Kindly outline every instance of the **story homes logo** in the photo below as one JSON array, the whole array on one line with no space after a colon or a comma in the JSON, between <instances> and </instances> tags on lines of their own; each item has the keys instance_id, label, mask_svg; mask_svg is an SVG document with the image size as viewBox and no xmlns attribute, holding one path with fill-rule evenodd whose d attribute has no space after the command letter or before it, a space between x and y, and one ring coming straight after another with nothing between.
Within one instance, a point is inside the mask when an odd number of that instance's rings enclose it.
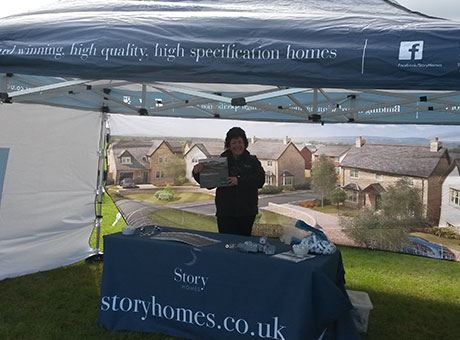
<instances>
[{"instance_id":1,"label":"story homes logo","mask_svg":"<svg viewBox=\"0 0 460 340\"><path fill-rule=\"evenodd\" d=\"M415 62L423 60L424 50L424 45L425 45L423 40L416 41L400 41L399 49L399 53L398 60L403 61L409 61L405 63L398 63L398 68L436 68L443 67L443 64L437 63L429 63Z\"/></svg>"},{"instance_id":2,"label":"story homes logo","mask_svg":"<svg viewBox=\"0 0 460 340\"><path fill-rule=\"evenodd\" d=\"M6 173L6 167L8 158L9 150L8 148L0 148L0 209L1 207L2 198L3 192L3 186Z\"/></svg>"},{"instance_id":3,"label":"story homes logo","mask_svg":"<svg viewBox=\"0 0 460 340\"><path fill-rule=\"evenodd\" d=\"M192 248L191 253L192 257L190 261L184 263L184 265L188 266L187 271L179 267L174 268L173 273L173 280L179 284L181 288L190 291L201 292L205 290L209 277L204 275L195 273L190 267L194 266L198 262L198 257L195 251L199 252L202 250L197 248Z\"/></svg>"},{"instance_id":4,"label":"story homes logo","mask_svg":"<svg viewBox=\"0 0 460 340\"><path fill-rule=\"evenodd\" d=\"M184 289L197 292L201 292L205 290L207 284L210 277L200 274L192 273L193 272L185 271L181 267L176 267L173 271L174 277L174 281L180 284L181 288Z\"/></svg>"}]
</instances>

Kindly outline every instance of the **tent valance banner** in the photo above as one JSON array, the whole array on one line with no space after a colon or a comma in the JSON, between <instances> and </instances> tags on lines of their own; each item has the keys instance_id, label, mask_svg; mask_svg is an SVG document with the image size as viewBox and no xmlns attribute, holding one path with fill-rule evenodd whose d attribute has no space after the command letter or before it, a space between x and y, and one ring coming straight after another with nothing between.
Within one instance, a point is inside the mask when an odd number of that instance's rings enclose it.
<instances>
[{"instance_id":1,"label":"tent valance banner","mask_svg":"<svg viewBox=\"0 0 460 340\"><path fill-rule=\"evenodd\" d=\"M392 1L366 0L328 1L324 0L230 1L215 0L190 2L174 1L109 1L102 3L87 1L60 2L54 8L3 18L0 27L0 72L92 79L120 79L140 82L159 81L178 82L258 84L299 87L448 90L458 90L460 69L458 37L460 33L460 24L429 17L408 10Z\"/></svg>"},{"instance_id":2,"label":"tent valance banner","mask_svg":"<svg viewBox=\"0 0 460 340\"><path fill-rule=\"evenodd\" d=\"M458 37L460 33L460 24L411 12L393 1L363 0L330 1L326 0L231 1L225 0L211 1L107 1L103 3L92 1L64 1L44 10L3 18L0 24L0 72L91 79L119 79L140 82L164 81L171 82L258 84L281 86L368 89L459 90L460 65Z\"/></svg>"}]
</instances>

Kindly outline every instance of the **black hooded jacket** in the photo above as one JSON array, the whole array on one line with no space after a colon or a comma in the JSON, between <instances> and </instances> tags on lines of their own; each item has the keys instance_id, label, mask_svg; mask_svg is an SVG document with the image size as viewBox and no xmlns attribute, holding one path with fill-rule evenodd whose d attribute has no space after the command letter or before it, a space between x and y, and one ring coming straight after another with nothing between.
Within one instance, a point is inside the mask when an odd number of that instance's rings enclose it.
<instances>
[{"instance_id":1,"label":"black hooded jacket","mask_svg":"<svg viewBox=\"0 0 460 340\"><path fill-rule=\"evenodd\" d=\"M238 158L234 158L231 151L227 150L220 155L223 157L227 157L229 173L229 178L234 176L238 178L238 185L232 186L218 187L216 190L215 202L216 206L216 216L220 217L229 216L237 217L240 216L252 216L258 214L258 189L264 185L265 179L265 174L264 170L256 156L252 155L246 150ZM194 178L199 182L199 174L193 174Z\"/></svg>"}]
</instances>

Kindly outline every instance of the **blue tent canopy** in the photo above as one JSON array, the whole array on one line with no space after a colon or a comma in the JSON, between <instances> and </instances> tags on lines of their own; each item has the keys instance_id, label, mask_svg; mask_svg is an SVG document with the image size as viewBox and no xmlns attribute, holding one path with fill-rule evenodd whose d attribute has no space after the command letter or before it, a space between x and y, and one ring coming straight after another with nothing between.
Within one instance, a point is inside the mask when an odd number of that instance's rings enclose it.
<instances>
[{"instance_id":1,"label":"blue tent canopy","mask_svg":"<svg viewBox=\"0 0 460 340\"><path fill-rule=\"evenodd\" d=\"M63 1L48 9L3 18L0 24L0 73L5 73L2 92L2 101L43 102L47 104L98 110L105 106L109 112L136 113L163 116L202 117L278 121L447 124L460 124L459 92L460 88L460 24L411 11L390 0L329 0L227 1L206 0L193 2L177 1ZM219 84L258 85L234 87L230 90ZM191 84L215 84L205 88Z\"/></svg>"}]
</instances>

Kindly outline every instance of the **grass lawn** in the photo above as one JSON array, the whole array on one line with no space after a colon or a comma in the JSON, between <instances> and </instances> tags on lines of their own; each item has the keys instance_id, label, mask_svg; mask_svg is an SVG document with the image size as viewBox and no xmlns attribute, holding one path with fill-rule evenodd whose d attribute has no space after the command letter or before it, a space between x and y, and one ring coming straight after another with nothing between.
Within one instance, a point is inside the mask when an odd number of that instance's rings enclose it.
<instances>
[{"instance_id":1,"label":"grass lawn","mask_svg":"<svg viewBox=\"0 0 460 340\"><path fill-rule=\"evenodd\" d=\"M331 214L349 215L353 215L360 211L359 210L345 206L340 206L338 210L336 205L326 205L322 207L320 206L316 206L310 209L324 213Z\"/></svg>"},{"instance_id":2,"label":"grass lawn","mask_svg":"<svg viewBox=\"0 0 460 340\"><path fill-rule=\"evenodd\" d=\"M155 223L159 225L166 226L191 229L196 230L213 232L217 232L217 227L216 220L214 216L205 216L198 214L184 211L176 209L167 208L165 209L161 209L156 211L150 215L150 219Z\"/></svg>"},{"instance_id":3,"label":"grass lawn","mask_svg":"<svg viewBox=\"0 0 460 340\"><path fill-rule=\"evenodd\" d=\"M156 211L150 215L150 219L159 225L184 228L212 232L217 232L217 224L214 216L204 216L202 215L175 209L161 209ZM291 218L268 211L262 211L254 229L257 229L259 232L263 232L264 225L277 226L290 225L294 225L296 220Z\"/></svg>"},{"instance_id":4,"label":"grass lawn","mask_svg":"<svg viewBox=\"0 0 460 340\"><path fill-rule=\"evenodd\" d=\"M365 339L458 339L460 332L460 264L456 262L437 260L395 253L354 248L340 247L347 275L347 289L367 291L375 308L370 313L369 332Z\"/></svg>"},{"instance_id":5,"label":"grass lawn","mask_svg":"<svg viewBox=\"0 0 460 340\"><path fill-rule=\"evenodd\" d=\"M124 198L133 200L137 200L146 201L155 204L159 205L163 205L179 203L188 203L192 202L201 201L214 200L214 196L209 194L194 192L177 192L176 190L174 199L170 201L160 200L155 197L153 193L139 193L123 194Z\"/></svg>"},{"instance_id":6,"label":"grass lawn","mask_svg":"<svg viewBox=\"0 0 460 340\"><path fill-rule=\"evenodd\" d=\"M101 230L100 249L103 250L103 246L102 237L104 235L110 234L121 231L121 230L126 224L122 216L114 226L112 226L116 219L117 213L118 215L118 210L114 204L109 196L105 194L103 197L103 206L102 204L103 217L101 225ZM94 249L96 242L96 232L94 229L90 239L90 244Z\"/></svg>"},{"instance_id":7,"label":"grass lawn","mask_svg":"<svg viewBox=\"0 0 460 340\"><path fill-rule=\"evenodd\" d=\"M431 340L435 339L456 340L460 333L460 263L444 261L394 253L356 248L340 247L346 271L347 289L367 291L375 308L371 312L368 334L363 339L404 339ZM144 339L165 340L176 339L165 335L125 332L107 332L97 322L102 263L87 263L83 261L73 265L53 270L0 281L0 339ZM110 227L117 213L113 205L108 197L104 201L104 214L103 233L109 233L121 228L122 221L114 227ZM213 228L212 217L199 220L197 215L194 225L201 225L206 231ZM161 215L164 220L175 224L181 217L165 209ZM183 215L186 222L193 217L189 215Z\"/></svg>"},{"instance_id":8,"label":"grass lawn","mask_svg":"<svg viewBox=\"0 0 460 340\"><path fill-rule=\"evenodd\" d=\"M294 225L297 220L286 216L274 213L270 211L260 210L260 217L261 218L256 221L258 224L266 224L287 225Z\"/></svg>"}]
</instances>

